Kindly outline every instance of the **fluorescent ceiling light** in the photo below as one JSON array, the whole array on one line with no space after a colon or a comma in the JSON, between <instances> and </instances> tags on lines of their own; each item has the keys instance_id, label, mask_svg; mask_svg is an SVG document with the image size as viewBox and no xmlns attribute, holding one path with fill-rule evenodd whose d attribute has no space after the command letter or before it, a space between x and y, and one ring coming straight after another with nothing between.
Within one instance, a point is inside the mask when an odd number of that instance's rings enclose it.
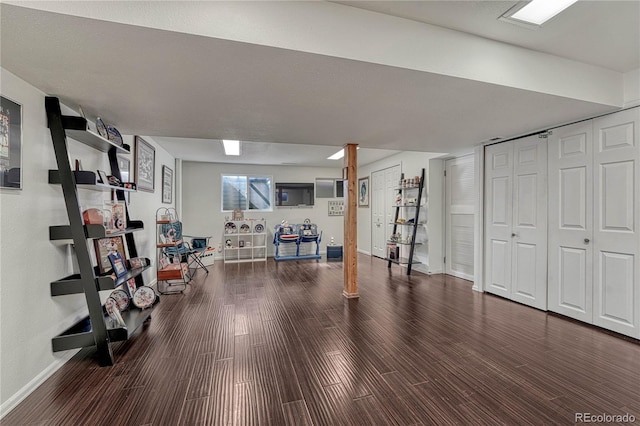
<instances>
[{"instance_id":1,"label":"fluorescent ceiling light","mask_svg":"<svg viewBox=\"0 0 640 426\"><path fill-rule=\"evenodd\" d=\"M341 149L341 150L337 152L326 159L334 160L338 160L344 157L344 149ZM360 148L358 145L357 150L361 149Z\"/></svg>"},{"instance_id":2,"label":"fluorescent ceiling light","mask_svg":"<svg viewBox=\"0 0 640 426\"><path fill-rule=\"evenodd\" d=\"M333 160L338 160L344 157L344 149L341 149L341 150L330 156L328 159Z\"/></svg>"},{"instance_id":3,"label":"fluorescent ceiling light","mask_svg":"<svg viewBox=\"0 0 640 426\"><path fill-rule=\"evenodd\" d=\"M224 147L225 153L225 155L231 156L231 155L235 156L239 156L240 154L240 142L237 140L223 140L222 142Z\"/></svg>"},{"instance_id":4,"label":"fluorescent ceiling light","mask_svg":"<svg viewBox=\"0 0 640 426\"><path fill-rule=\"evenodd\" d=\"M579 0L532 0L525 5L514 12L508 11L503 17L507 19L511 19L540 26Z\"/></svg>"}]
</instances>

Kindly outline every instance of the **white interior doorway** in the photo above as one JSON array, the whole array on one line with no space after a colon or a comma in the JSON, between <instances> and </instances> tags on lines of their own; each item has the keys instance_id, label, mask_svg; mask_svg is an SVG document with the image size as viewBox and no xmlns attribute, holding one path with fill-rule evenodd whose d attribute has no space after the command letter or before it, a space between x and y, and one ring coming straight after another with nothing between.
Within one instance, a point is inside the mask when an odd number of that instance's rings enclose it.
<instances>
[{"instance_id":1,"label":"white interior doorway","mask_svg":"<svg viewBox=\"0 0 640 426\"><path fill-rule=\"evenodd\" d=\"M395 189L398 185L401 174L401 169L400 164L392 167L372 172L371 193L371 201L372 247L371 254L374 256L384 258L386 257L386 244L389 237L391 235L394 210L392 206L395 200Z\"/></svg>"},{"instance_id":2,"label":"white interior doorway","mask_svg":"<svg viewBox=\"0 0 640 426\"><path fill-rule=\"evenodd\" d=\"M474 274L474 213L476 198L474 191L475 177L474 154L447 160L445 166L445 273L454 276L472 281Z\"/></svg>"}]
</instances>

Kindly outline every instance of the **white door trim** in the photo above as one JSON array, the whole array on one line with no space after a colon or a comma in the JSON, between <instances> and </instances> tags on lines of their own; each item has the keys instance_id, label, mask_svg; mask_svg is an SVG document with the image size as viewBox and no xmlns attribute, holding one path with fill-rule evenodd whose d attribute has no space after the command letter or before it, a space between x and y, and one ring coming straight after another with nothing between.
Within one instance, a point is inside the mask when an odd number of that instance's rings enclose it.
<instances>
[{"instance_id":1,"label":"white door trim","mask_svg":"<svg viewBox=\"0 0 640 426\"><path fill-rule=\"evenodd\" d=\"M444 267L446 274L473 281L473 270L465 272L454 266L453 240L454 232L452 219L453 215L459 215L460 218L471 219L470 226L472 230L475 225L475 198L471 190L475 188L475 174L469 177L469 181L473 180L472 186L467 194L462 193L461 195L466 195L467 200L461 200L462 203L453 204L454 188L454 177L456 176L453 171L454 166L465 167L474 167L474 154L469 154L458 157L447 159L444 164L446 173L444 181L445 185L444 209L445 211L445 234L444 236L446 261ZM474 257L473 252L473 243L471 241L470 262L473 269ZM470 236L473 241L473 230Z\"/></svg>"}]
</instances>

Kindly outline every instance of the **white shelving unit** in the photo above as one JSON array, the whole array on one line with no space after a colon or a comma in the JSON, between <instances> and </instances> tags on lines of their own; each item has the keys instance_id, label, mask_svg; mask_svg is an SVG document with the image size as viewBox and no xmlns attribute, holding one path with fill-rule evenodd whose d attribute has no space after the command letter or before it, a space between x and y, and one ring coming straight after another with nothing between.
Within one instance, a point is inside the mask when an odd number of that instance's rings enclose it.
<instances>
[{"instance_id":1,"label":"white shelving unit","mask_svg":"<svg viewBox=\"0 0 640 426\"><path fill-rule=\"evenodd\" d=\"M224 263L238 263L245 262L266 261L267 255L267 233L266 220L262 219L246 219L242 220L229 220L224 222L223 243Z\"/></svg>"}]
</instances>

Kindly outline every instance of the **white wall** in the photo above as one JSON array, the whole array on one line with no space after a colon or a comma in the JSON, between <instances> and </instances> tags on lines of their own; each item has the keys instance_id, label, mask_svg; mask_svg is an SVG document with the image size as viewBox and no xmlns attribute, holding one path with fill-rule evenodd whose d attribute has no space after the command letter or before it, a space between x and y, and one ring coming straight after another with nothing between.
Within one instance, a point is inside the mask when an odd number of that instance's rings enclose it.
<instances>
[{"instance_id":1,"label":"white wall","mask_svg":"<svg viewBox=\"0 0 640 426\"><path fill-rule=\"evenodd\" d=\"M624 74L624 108L635 106L640 104L640 68L628 72Z\"/></svg>"},{"instance_id":2,"label":"white wall","mask_svg":"<svg viewBox=\"0 0 640 426\"><path fill-rule=\"evenodd\" d=\"M152 137L142 136L143 139L155 148L155 177L154 192L139 191L131 195L129 210L130 218L136 220L142 220L145 226L145 230L134 234L137 249L140 256L150 258L153 264L155 264L156 258L156 230L155 223L156 211L158 208L175 207L176 199L176 174L175 159L168 152L154 141ZM172 169L174 173L173 181L173 195L171 204L162 204L162 166L165 165ZM134 159L134 136L127 135L123 135L124 142L131 146L131 153L129 157L131 162L131 179L133 179ZM150 284L154 283L156 279L156 272L153 267L144 272L143 278L145 283Z\"/></svg>"},{"instance_id":3,"label":"white wall","mask_svg":"<svg viewBox=\"0 0 640 426\"><path fill-rule=\"evenodd\" d=\"M244 174L272 176L274 185L277 182L315 182L315 178L341 178L341 168L324 168L285 166L270 166L190 162L183 161L182 170L183 187L182 192L184 233L190 235L211 236L210 245L216 248L216 257L220 258L223 254L218 250L223 241L223 235L225 216L231 216L231 212L221 212L221 174ZM314 206L301 208L293 207L274 207L272 212L245 212L246 218L266 218L268 234L267 238L268 256L274 256L273 231L275 225L285 219L291 224L302 223L306 217L318 225L319 230L323 232L321 252L326 252L326 245L333 235L336 242L342 242L344 216L328 216L328 201L338 199L316 198Z\"/></svg>"},{"instance_id":4,"label":"white wall","mask_svg":"<svg viewBox=\"0 0 640 426\"><path fill-rule=\"evenodd\" d=\"M401 171L407 176L413 176L420 175L421 168L425 168L425 176L429 176L430 159L443 155L438 153L408 152L403 152L369 164L362 166L358 168L358 179L369 176L371 185L371 174L375 171L399 165L401 166ZM358 250L364 253L371 254L371 208L361 208L358 209ZM414 255L422 263L412 268L425 273L430 272L428 253L430 249L430 242L429 244L417 245ZM427 229L441 229L437 223L438 217L432 218L430 209L426 210L428 217ZM427 200L431 200L431 194L427 194ZM441 201L437 199L436 204L440 205Z\"/></svg>"},{"instance_id":5,"label":"white wall","mask_svg":"<svg viewBox=\"0 0 640 426\"><path fill-rule=\"evenodd\" d=\"M50 296L50 282L76 272L71 246L58 246L48 241L49 226L69 224L61 188L48 183L48 169L57 169L50 134L47 127L44 103L45 94L4 69L0 69L3 95L22 105L23 120L22 137L22 190L0 189L0 416L5 414L41 382L63 364L75 351L52 353L51 340L87 313L84 295L73 295L54 297ZM173 158L156 145L156 194L143 193L131 194L130 218L145 220L146 229L135 236L139 253L153 258L153 244L155 240L153 221L155 210L160 204L161 164L173 165ZM106 155L69 139L70 161L79 157L85 170L109 170ZM108 193L78 190L82 205L101 205ZM144 277L147 284L155 274L151 271ZM132 136L124 139L130 144ZM63 113L69 113L68 108L63 108Z\"/></svg>"}]
</instances>

